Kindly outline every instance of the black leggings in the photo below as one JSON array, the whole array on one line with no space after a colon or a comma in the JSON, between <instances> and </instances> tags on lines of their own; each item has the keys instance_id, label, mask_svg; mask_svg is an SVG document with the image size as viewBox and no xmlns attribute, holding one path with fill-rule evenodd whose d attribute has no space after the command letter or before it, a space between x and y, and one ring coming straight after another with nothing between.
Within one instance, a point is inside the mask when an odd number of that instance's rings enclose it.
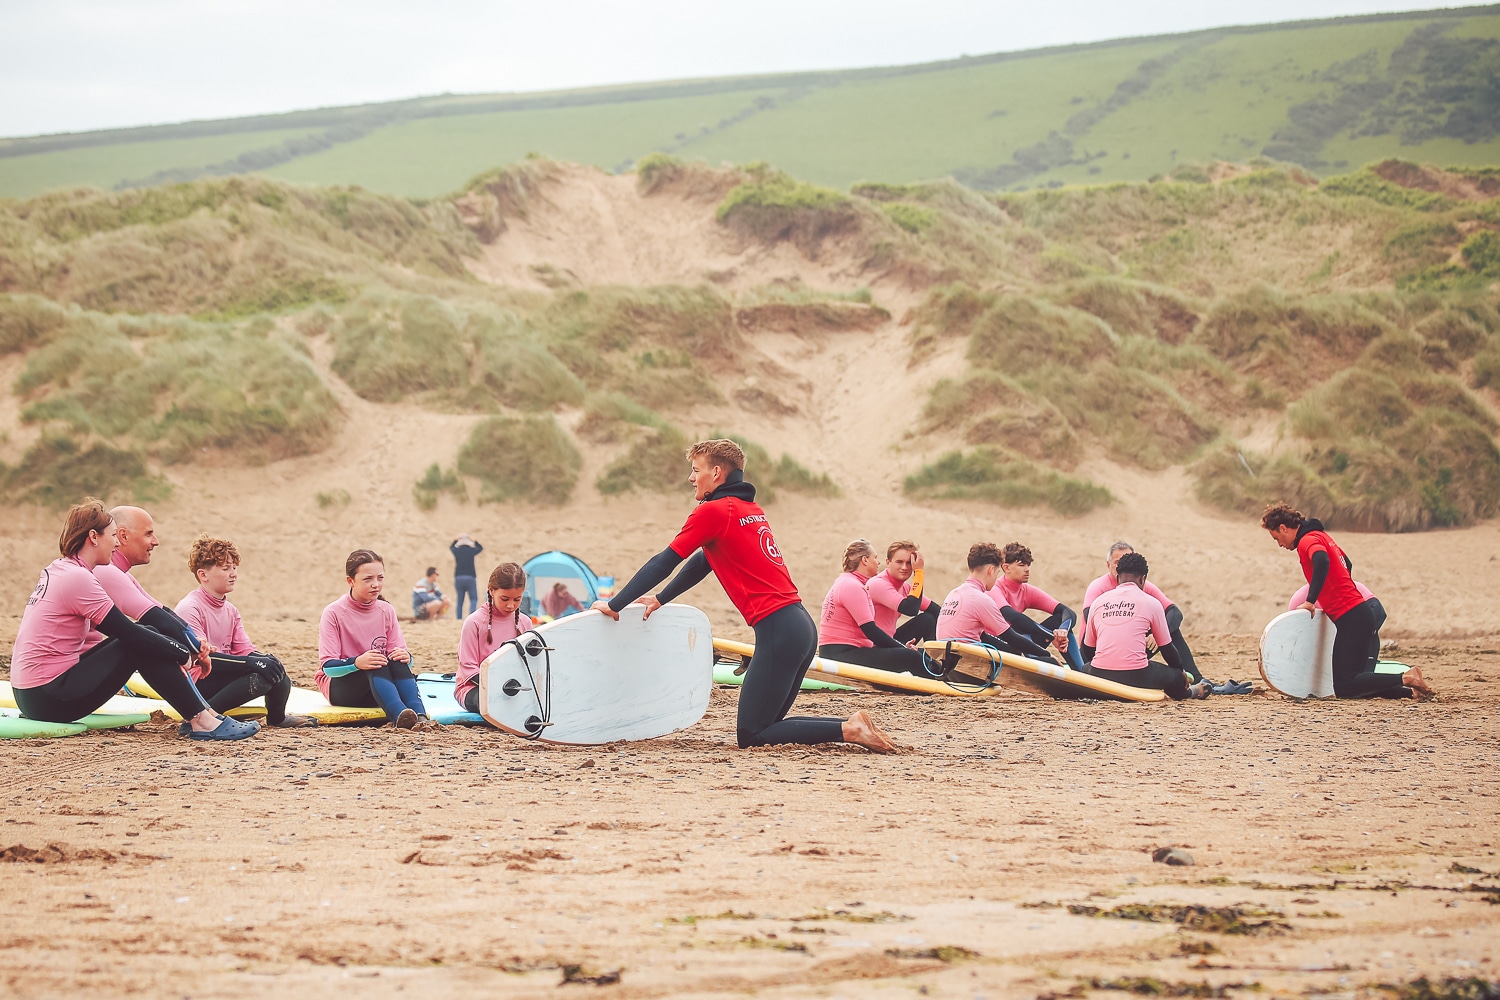
<instances>
[{"instance_id":1,"label":"black leggings","mask_svg":"<svg viewBox=\"0 0 1500 1000\"><path fill-rule=\"evenodd\" d=\"M196 685L212 709L221 714L264 695L268 724L275 726L283 723L288 698L292 685L281 662L272 655L256 652L243 657L216 653L211 656L212 669L208 675L199 679Z\"/></svg>"},{"instance_id":2,"label":"black leggings","mask_svg":"<svg viewBox=\"0 0 1500 1000\"><path fill-rule=\"evenodd\" d=\"M1111 670L1091 668L1089 672L1092 676L1121 683L1132 687L1161 690L1174 700L1183 700L1189 698L1191 693L1183 670L1171 667L1156 661L1148 661L1147 667L1130 670Z\"/></svg>"},{"instance_id":3,"label":"black leggings","mask_svg":"<svg viewBox=\"0 0 1500 1000\"><path fill-rule=\"evenodd\" d=\"M1371 653L1373 648L1378 659L1378 626L1374 606L1379 602L1371 599L1355 607L1333 620L1336 630L1332 658L1334 696L1343 699L1376 697L1398 699L1411 697L1411 690L1402 684L1401 674L1375 674Z\"/></svg>"},{"instance_id":4,"label":"black leggings","mask_svg":"<svg viewBox=\"0 0 1500 1000\"><path fill-rule=\"evenodd\" d=\"M80 657L78 663L53 680L39 687L13 689L17 704L25 716L38 721L73 722L93 713L112 697L119 693L132 674L138 671L149 685L187 721L208 707L181 665L169 656L144 652L111 637L106 639Z\"/></svg>"},{"instance_id":5,"label":"black leggings","mask_svg":"<svg viewBox=\"0 0 1500 1000\"><path fill-rule=\"evenodd\" d=\"M786 718L817 650L817 628L805 607L800 602L780 609L760 620L754 627L756 650L750 661L739 696L737 723L737 740L740 747L782 744L815 744L843 742L842 719L810 717Z\"/></svg>"},{"instance_id":6,"label":"black leggings","mask_svg":"<svg viewBox=\"0 0 1500 1000\"><path fill-rule=\"evenodd\" d=\"M1194 682L1202 681L1202 675L1197 666L1192 652L1181 633L1181 625L1183 621L1183 614L1177 605L1173 604L1164 611L1169 630L1169 634L1182 668L1188 672Z\"/></svg>"},{"instance_id":7,"label":"black leggings","mask_svg":"<svg viewBox=\"0 0 1500 1000\"><path fill-rule=\"evenodd\" d=\"M938 617L940 607L934 603L929 609L914 616L897 628L892 637L904 645L914 639L923 642L935 640Z\"/></svg>"},{"instance_id":8,"label":"black leggings","mask_svg":"<svg viewBox=\"0 0 1500 1000\"><path fill-rule=\"evenodd\" d=\"M925 656L921 650L904 647L860 647L844 644L825 644L819 647L819 656L839 662L865 666L892 672L906 672L918 677L932 676L925 666Z\"/></svg>"},{"instance_id":9,"label":"black leggings","mask_svg":"<svg viewBox=\"0 0 1500 1000\"><path fill-rule=\"evenodd\" d=\"M1008 607L1001 610L1002 616L1011 627L999 635L992 637L997 648L1021 656L1046 662L1056 662L1048 645L1052 639L1052 633L1025 615Z\"/></svg>"}]
</instances>

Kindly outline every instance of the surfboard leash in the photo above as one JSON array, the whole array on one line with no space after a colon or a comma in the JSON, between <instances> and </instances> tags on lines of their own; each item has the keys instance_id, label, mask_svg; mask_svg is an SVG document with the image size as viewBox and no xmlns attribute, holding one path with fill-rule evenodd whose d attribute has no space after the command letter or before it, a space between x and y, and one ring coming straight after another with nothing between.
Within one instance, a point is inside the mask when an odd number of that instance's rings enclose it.
<instances>
[{"instance_id":1,"label":"surfboard leash","mask_svg":"<svg viewBox=\"0 0 1500 1000\"><path fill-rule=\"evenodd\" d=\"M969 695L973 695L997 686L999 675L1003 666L995 652L991 647L975 643L965 644L985 649L991 664L989 677L972 685L961 685L947 679L948 672L946 668L939 678L945 685L958 692ZM950 660L956 660L956 654L952 652L953 641L945 642L942 664L946 667Z\"/></svg>"}]
</instances>

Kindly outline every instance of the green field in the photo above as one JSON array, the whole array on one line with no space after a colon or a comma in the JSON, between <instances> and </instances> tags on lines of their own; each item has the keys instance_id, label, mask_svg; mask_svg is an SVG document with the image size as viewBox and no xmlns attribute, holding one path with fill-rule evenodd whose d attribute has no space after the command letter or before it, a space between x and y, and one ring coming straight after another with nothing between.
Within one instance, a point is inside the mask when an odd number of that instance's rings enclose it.
<instances>
[{"instance_id":1,"label":"green field","mask_svg":"<svg viewBox=\"0 0 1500 1000\"><path fill-rule=\"evenodd\" d=\"M472 95L99 133L0 140L0 197L26 197L46 190L88 184L107 189L217 174L259 172L302 183L358 185L382 193L431 198L453 190L474 174L533 152L621 172L652 150L716 163L765 161L806 180L841 188L863 179L908 182L951 176L979 189L1013 191L1066 184L1145 180L1185 164L1268 156L1329 175L1391 156L1466 167L1500 161L1500 7L1475 8L1229 29L969 58L920 66L664 83L525 95Z\"/></svg>"}]
</instances>

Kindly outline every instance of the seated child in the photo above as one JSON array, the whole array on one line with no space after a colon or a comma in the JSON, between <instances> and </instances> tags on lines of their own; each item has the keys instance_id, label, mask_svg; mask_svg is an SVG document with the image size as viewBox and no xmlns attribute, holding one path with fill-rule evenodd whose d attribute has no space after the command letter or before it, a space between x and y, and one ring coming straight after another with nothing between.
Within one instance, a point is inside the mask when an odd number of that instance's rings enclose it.
<instances>
[{"instance_id":1,"label":"seated child","mask_svg":"<svg viewBox=\"0 0 1500 1000\"><path fill-rule=\"evenodd\" d=\"M174 610L209 647L209 667L205 668L195 658L190 667L193 682L213 710L221 714L263 695L268 725L287 728L316 726L316 719L285 713L292 685L281 662L275 656L258 651L245 632L239 611L226 599L235 586L240 558L234 543L202 534L193 542L188 555L188 566L200 585L181 600Z\"/></svg>"},{"instance_id":2,"label":"seated child","mask_svg":"<svg viewBox=\"0 0 1500 1000\"><path fill-rule=\"evenodd\" d=\"M520 612L526 575L522 567L513 562L499 564L492 572L488 580L486 607L472 612L465 620L458 649L459 666L455 679L455 698L469 712L479 713L478 675L482 662L504 643L532 627L531 619Z\"/></svg>"},{"instance_id":3,"label":"seated child","mask_svg":"<svg viewBox=\"0 0 1500 1000\"><path fill-rule=\"evenodd\" d=\"M441 727L428 719L421 694L412 671L413 659L405 645L394 608L380 596L385 576L382 558L370 549L352 551L346 561L346 581L350 592L326 606L320 619L318 688L333 706L380 707L399 729L424 729Z\"/></svg>"}]
</instances>

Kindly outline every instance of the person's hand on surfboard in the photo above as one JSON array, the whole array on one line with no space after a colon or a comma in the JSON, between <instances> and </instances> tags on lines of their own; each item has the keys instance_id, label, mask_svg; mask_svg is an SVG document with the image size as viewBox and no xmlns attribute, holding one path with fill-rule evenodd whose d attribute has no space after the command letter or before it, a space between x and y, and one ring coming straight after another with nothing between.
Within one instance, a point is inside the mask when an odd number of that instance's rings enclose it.
<instances>
[{"instance_id":1,"label":"person's hand on surfboard","mask_svg":"<svg viewBox=\"0 0 1500 1000\"><path fill-rule=\"evenodd\" d=\"M616 621L619 621L619 613L615 611L610 607L608 602L603 600L596 600L591 607L591 608Z\"/></svg>"},{"instance_id":2,"label":"person's hand on surfboard","mask_svg":"<svg viewBox=\"0 0 1500 1000\"><path fill-rule=\"evenodd\" d=\"M1300 610L1305 610L1311 615L1315 615L1317 610L1317 605L1314 603L1305 601L1300 606Z\"/></svg>"},{"instance_id":3,"label":"person's hand on surfboard","mask_svg":"<svg viewBox=\"0 0 1500 1000\"><path fill-rule=\"evenodd\" d=\"M643 621L648 620L652 614L662 606L660 601L653 595L646 595L633 603L643 606L644 610L643 615Z\"/></svg>"},{"instance_id":4,"label":"person's hand on surfboard","mask_svg":"<svg viewBox=\"0 0 1500 1000\"><path fill-rule=\"evenodd\" d=\"M369 650L355 658L355 666L361 670L378 670L385 666L388 658L384 652L376 650Z\"/></svg>"}]
</instances>

